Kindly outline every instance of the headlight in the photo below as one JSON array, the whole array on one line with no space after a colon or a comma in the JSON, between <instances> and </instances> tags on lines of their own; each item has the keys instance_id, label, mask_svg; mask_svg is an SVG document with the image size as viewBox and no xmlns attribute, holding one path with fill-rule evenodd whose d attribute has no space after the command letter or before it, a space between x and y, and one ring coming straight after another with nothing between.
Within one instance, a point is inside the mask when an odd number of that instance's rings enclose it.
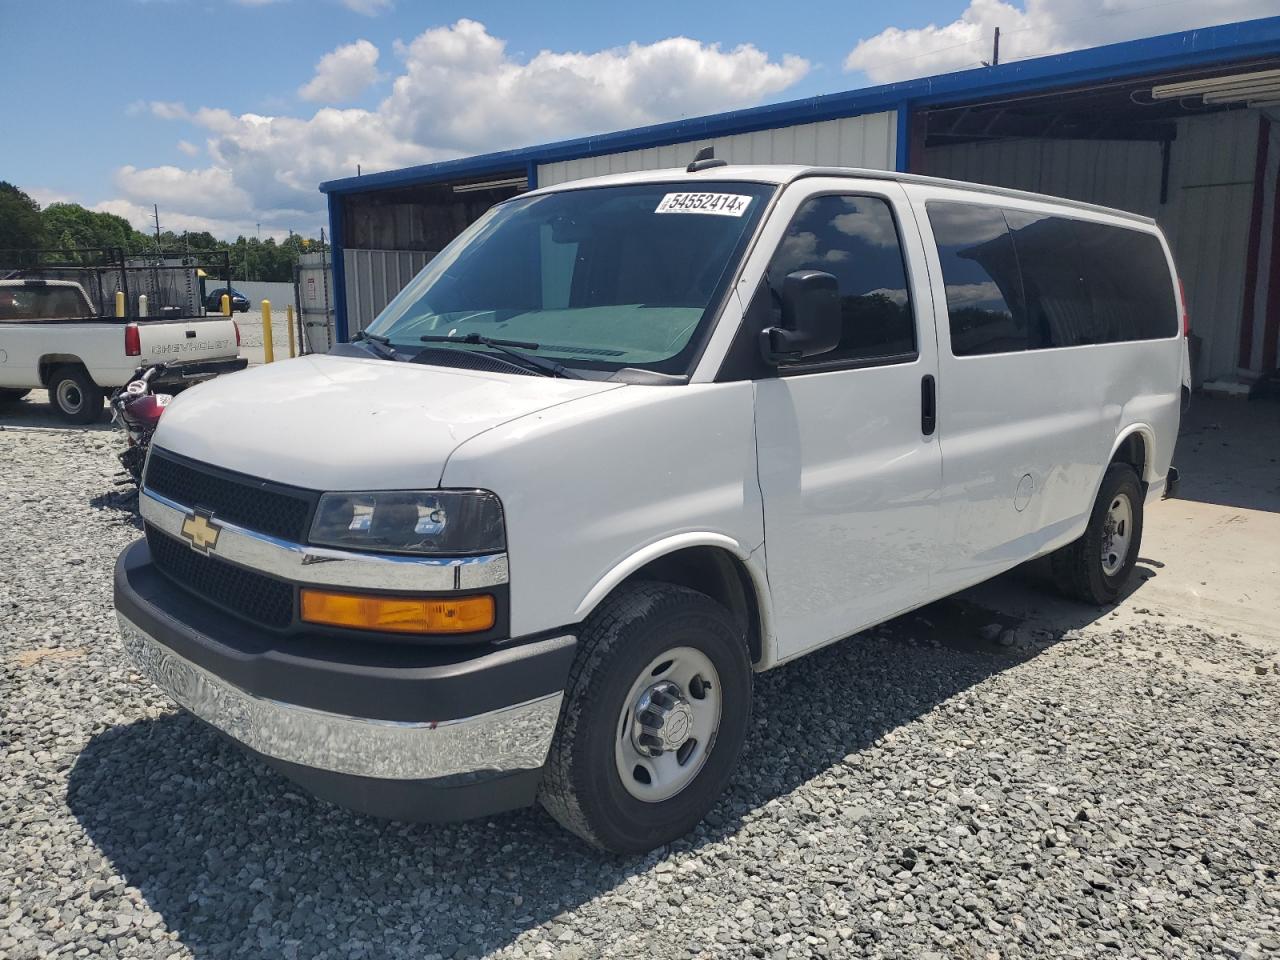
<instances>
[{"instance_id":1,"label":"headlight","mask_svg":"<svg viewBox=\"0 0 1280 960\"><path fill-rule=\"evenodd\" d=\"M326 493L321 496L309 538L312 544L355 550L417 553L455 556L460 555L497 553L505 551L505 535L501 504L497 496L486 491L374 491L350 493Z\"/></svg>"}]
</instances>

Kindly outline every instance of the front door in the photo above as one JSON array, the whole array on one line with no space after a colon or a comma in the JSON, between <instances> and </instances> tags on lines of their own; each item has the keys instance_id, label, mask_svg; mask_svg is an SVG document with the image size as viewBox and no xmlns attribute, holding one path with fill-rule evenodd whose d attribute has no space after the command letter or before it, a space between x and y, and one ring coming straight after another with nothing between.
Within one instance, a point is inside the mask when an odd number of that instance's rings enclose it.
<instances>
[{"instance_id":1,"label":"front door","mask_svg":"<svg viewBox=\"0 0 1280 960\"><path fill-rule=\"evenodd\" d=\"M856 631L928 600L938 521L941 457L937 431L922 415L937 372L932 301L918 237L900 225L913 223L903 190L895 183L868 183L867 189L852 189L849 180L812 180L807 195L789 201L792 215L757 294L778 305L783 278L793 270L820 269L837 277L844 323L844 337L831 353L780 366L777 376L756 383L756 422L759 472L765 510L766 558L780 658L787 658Z\"/></svg>"}]
</instances>

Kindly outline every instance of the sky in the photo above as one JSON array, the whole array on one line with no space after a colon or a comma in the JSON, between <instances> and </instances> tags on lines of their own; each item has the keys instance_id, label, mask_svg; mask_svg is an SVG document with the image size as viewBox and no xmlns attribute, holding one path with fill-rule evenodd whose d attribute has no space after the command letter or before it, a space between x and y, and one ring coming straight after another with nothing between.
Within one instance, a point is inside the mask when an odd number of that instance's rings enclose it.
<instances>
[{"instance_id":1,"label":"sky","mask_svg":"<svg viewBox=\"0 0 1280 960\"><path fill-rule=\"evenodd\" d=\"M320 181L371 172L980 66L989 57L993 28L1000 25L1002 62L1277 13L1277 0L903 0L895 3L812 0L797 6L724 0L628 2L561 0L548 3L430 0L0 0L0 83L5 105L0 147L0 175L42 202L71 201L124 216L147 229L155 203L164 230L210 230L215 236L315 234L326 219Z\"/></svg>"}]
</instances>

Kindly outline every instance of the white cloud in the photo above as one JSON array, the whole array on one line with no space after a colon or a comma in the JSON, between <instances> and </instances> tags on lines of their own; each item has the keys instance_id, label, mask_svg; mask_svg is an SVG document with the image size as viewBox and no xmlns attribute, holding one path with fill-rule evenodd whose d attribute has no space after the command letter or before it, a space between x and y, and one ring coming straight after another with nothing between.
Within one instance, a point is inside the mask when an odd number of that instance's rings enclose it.
<instances>
[{"instance_id":1,"label":"white cloud","mask_svg":"<svg viewBox=\"0 0 1280 960\"><path fill-rule=\"evenodd\" d=\"M177 232L190 231L194 232L207 231L220 238L233 238L238 235L254 235L257 221L251 218L239 217L209 217L180 212L162 203L160 207L160 220L162 229ZM92 210L118 215L126 219L137 229L150 235L154 229L153 210L151 205L135 203L125 199L116 198L93 205ZM279 237L287 234L287 229L271 231L271 235Z\"/></svg>"},{"instance_id":2,"label":"white cloud","mask_svg":"<svg viewBox=\"0 0 1280 960\"><path fill-rule=\"evenodd\" d=\"M374 109L322 107L309 117L234 114L222 108L156 101L143 103L134 111L196 125L207 133L208 166L198 169L121 167L116 176L120 209L148 210L159 201L163 220L241 225L261 220L263 228L309 230L324 222L324 198L316 188L322 180L355 174L358 163L366 173L543 141L658 122L755 104L795 83L810 69L807 61L790 55L775 59L750 44L726 50L683 37L595 52L541 52L526 60L517 59L481 23L463 19L449 27L431 29L396 49L402 60L391 94ZM336 49L330 56L361 46L363 41ZM321 79L323 60L307 89Z\"/></svg>"},{"instance_id":3,"label":"white cloud","mask_svg":"<svg viewBox=\"0 0 1280 960\"><path fill-rule=\"evenodd\" d=\"M183 103L176 101L151 101L148 106L151 113L161 119L185 119L188 115L188 111Z\"/></svg>"},{"instance_id":4,"label":"white cloud","mask_svg":"<svg viewBox=\"0 0 1280 960\"><path fill-rule=\"evenodd\" d=\"M24 192L34 199L42 208L54 203L75 202L75 196L53 188L39 186L23 187Z\"/></svg>"},{"instance_id":5,"label":"white cloud","mask_svg":"<svg viewBox=\"0 0 1280 960\"><path fill-rule=\"evenodd\" d=\"M391 9L393 5L392 0L341 0L343 6L352 11L367 16L376 16Z\"/></svg>"},{"instance_id":6,"label":"white cloud","mask_svg":"<svg viewBox=\"0 0 1280 960\"><path fill-rule=\"evenodd\" d=\"M789 55L776 62L751 44L728 50L682 37L590 53L542 51L524 63L507 54L504 41L489 34L483 24L464 18L451 26L427 30L407 45L398 47L406 66L380 110L398 137L468 152L651 123L752 104L791 85L808 73L808 61Z\"/></svg>"},{"instance_id":7,"label":"white cloud","mask_svg":"<svg viewBox=\"0 0 1280 960\"><path fill-rule=\"evenodd\" d=\"M298 89L299 96L306 100L333 103L347 102L356 98L380 78L377 69L379 49L368 40L361 39L353 43L341 46L321 57L316 66L314 78Z\"/></svg>"},{"instance_id":8,"label":"white cloud","mask_svg":"<svg viewBox=\"0 0 1280 960\"><path fill-rule=\"evenodd\" d=\"M1020 6L999 0L971 0L958 18L950 23L908 29L888 28L875 36L859 41L843 62L846 71L863 71L874 84L979 66L991 58L994 27L1001 27L1001 58L1003 62L1210 25L1273 15L1276 0L1202 0L1155 4L1150 0L1027 0Z\"/></svg>"},{"instance_id":9,"label":"white cloud","mask_svg":"<svg viewBox=\"0 0 1280 960\"><path fill-rule=\"evenodd\" d=\"M116 172L115 183L118 190L128 199L143 203L156 203L190 213L213 216L242 213L251 209L251 200L248 193L235 184L230 170L214 167L195 170L187 170L169 165L140 169L127 164Z\"/></svg>"},{"instance_id":10,"label":"white cloud","mask_svg":"<svg viewBox=\"0 0 1280 960\"><path fill-rule=\"evenodd\" d=\"M187 140L183 139L178 141L177 147L184 155L195 157L199 152L200 148L196 145Z\"/></svg>"}]
</instances>

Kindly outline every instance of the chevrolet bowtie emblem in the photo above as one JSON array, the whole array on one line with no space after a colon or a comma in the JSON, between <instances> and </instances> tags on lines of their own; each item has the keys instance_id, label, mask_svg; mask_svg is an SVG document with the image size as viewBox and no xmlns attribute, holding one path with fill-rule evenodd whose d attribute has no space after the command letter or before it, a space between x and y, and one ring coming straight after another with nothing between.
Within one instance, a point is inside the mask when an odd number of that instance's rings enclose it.
<instances>
[{"instance_id":1,"label":"chevrolet bowtie emblem","mask_svg":"<svg viewBox=\"0 0 1280 960\"><path fill-rule=\"evenodd\" d=\"M181 534L189 543L192 549L202 554L206 554L216 546L221 528L212 522L212 515L204 512L197 512L183 520L181 528Z\"/></svg>"}]
</instances>

